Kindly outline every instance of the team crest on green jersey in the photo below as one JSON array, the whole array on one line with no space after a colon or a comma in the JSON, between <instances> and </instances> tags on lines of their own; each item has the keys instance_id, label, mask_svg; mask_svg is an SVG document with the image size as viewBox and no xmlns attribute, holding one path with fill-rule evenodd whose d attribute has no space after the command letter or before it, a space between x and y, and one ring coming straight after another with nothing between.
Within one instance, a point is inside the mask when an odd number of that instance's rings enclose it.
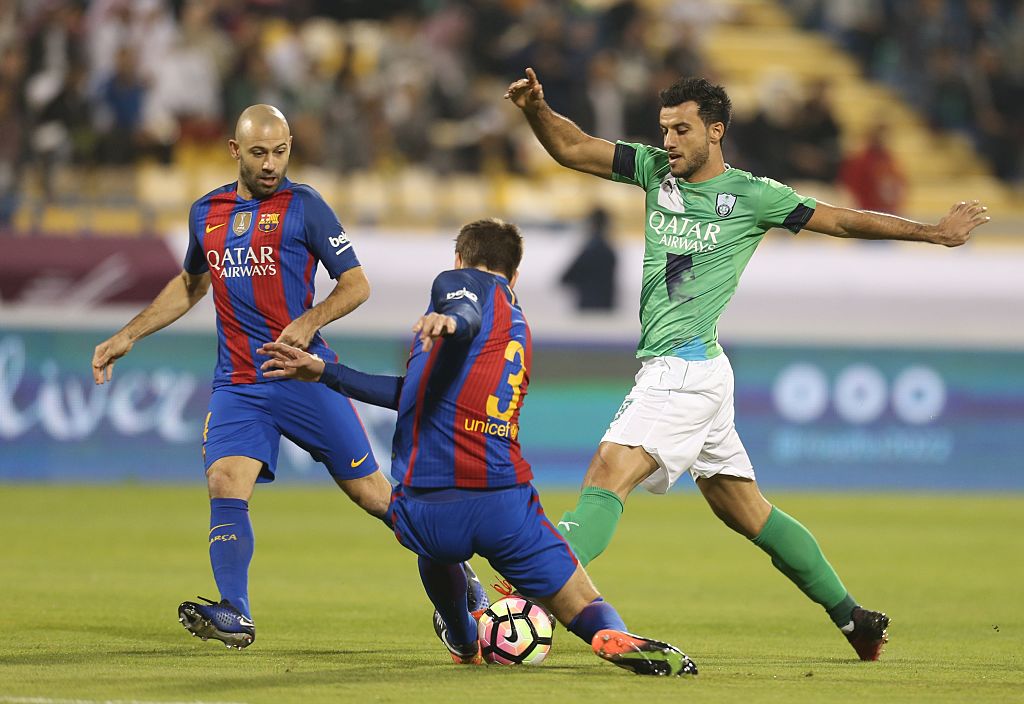
<instances>
[{"instance_id":1,"label":"team crest on green jersey","mask_svg":"<svg viewBox=\"0 0 1024 704\"><path fill-rule=\"evenodd\" d=\"M717 216L724 218L731 214L735 205L737 199L736 195L729 193L720 193L717 195L716 210Z\"/></svg>"}]
</instances>

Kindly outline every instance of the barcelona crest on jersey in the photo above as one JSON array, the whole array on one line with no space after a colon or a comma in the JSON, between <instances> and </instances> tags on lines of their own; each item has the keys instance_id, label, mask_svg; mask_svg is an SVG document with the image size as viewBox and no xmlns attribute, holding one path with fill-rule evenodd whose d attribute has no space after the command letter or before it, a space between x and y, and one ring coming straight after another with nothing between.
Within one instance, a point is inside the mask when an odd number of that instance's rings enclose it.
<instances>
[{"instance_id":1,"label":"barcelona crest on jersey","mask_svg":"<svg viewBox=\"0 0 1024 704\"><path fill-rule=\"evenodd\" d=\"M265 233L272 232L277 229L280 219L280 213L275 212L273 213L261 213L257 226L260 231Z\"/></svg>"}]
</instances>

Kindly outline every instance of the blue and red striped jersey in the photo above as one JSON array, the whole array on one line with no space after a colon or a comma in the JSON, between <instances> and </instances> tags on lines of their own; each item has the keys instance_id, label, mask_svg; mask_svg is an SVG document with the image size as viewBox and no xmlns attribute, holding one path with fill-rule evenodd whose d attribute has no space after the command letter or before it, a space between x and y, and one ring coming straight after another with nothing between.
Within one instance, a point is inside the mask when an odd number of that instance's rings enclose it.
<instances>
[{"instance_id":1,"label":"blue and red striped jersey","mask_svg":"<svg viewBox=\"0 0 1024 704\"><path fill-rule=\"evenodd\" d=\"M530 329L505 277L470 268L443 272L434 280L428 312L453 313L470 305L480 321L477 333L464 339L460 335L439 339L428 353L423 351L418 339L413 341L399 402L397 425L393 445L392 475L407 486L426 488L502 488L526 482L533 478L530 466L522 457L519 441L519 416L528 386L532 353Z\"/></svg>"},{"instance_id":2,"label":"blue and red striped jersey","mask_svg":"<svg viewBox=\"0 0 1024 704\"><path fill-rule=\"evenodd\" d=\"M284 179L276 193L263 199L244 200L237 194L237 182L220 187L195 201L189 215L189 246L182 267L191 274L210 272L217 319L218 357L213 386L266 382L259 366L265 359L254 353L263 343L276 340L284 328L313 305L315 268L320 261L333 278L360 264L349 239L333 211L313 188ZM338 359L318 331L307 350L331 361Z\"/></svg>"}]
</instances>

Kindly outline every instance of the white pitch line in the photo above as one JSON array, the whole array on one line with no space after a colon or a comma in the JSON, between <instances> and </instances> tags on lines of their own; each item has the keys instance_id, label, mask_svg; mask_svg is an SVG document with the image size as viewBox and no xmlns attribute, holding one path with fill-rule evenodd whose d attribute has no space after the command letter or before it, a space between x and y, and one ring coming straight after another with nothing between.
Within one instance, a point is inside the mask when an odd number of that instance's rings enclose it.
<instances>
[{"instance_id":1,"label":"white pitch line","mask_svg":"<svg viewBox=\"0 0 1024 704\"><path fill-rule=\"evenodd\" d=\"M38 697L24 697L4 696L0 695L0 704L242 704L237 702L213 702L197 700L179 701L129 700L98 700L76 699L65 699Z\"/></svg>"}]
</instances>

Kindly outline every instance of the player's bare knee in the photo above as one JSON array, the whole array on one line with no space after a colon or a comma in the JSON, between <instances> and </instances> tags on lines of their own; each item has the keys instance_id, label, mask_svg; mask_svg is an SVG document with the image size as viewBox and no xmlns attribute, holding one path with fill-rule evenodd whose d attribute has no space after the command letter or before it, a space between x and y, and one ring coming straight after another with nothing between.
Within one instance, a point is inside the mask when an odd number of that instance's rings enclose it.
<instances>
[{"instance_id":1,"label":"player's bare knee","mask_svg":"<svg viewBox=\"0 0 1024 704\"><path fill-rule=\"evenodd\" d=\"M701 479L698 484L711 510L726 526L750 539L755 538L761 531L771 510L771 504L767 502L754 485L741 485L734 483L723 486L710 479ZM731 490L738 486L743 486L744 490L739 492Z\"/></svg>"},{"instance_id":2,"label":"player's bare knee","mask_svg":"<svg viewBox=\"0 0 1024 704\"><path fill-rule=\"evenodd\" d=\"M228 471L223 470L212 467L207 471L208 489L210 498L247 498L240 494L246 493L237 478Z\"/></svg>"},{"instance_id":3,"label":"player's bare knee","mask_svg":"<svg viewBox=\"0 0 1024 704\"><path fill-rule=\"evenodd\" d=\"M615 492L623 501L645 479L657 469L657 463L642 447L629 447L603 441L593 457L584 479L584 486L593 486Z\"/></svg>"},{"instance_id":4,"label":"player's bare knee","mask_svg":"<svg viewBox=\"0 0 1024 704\"><path fill-rule=\"evenodd\" d=\"M251 496L256 479L263 465L259 461L243 458L240 462L238 458L224 458L213 463L206 471L209 494L210 498L236 498L248 500Z\"/></svg>"}]
</instances>

